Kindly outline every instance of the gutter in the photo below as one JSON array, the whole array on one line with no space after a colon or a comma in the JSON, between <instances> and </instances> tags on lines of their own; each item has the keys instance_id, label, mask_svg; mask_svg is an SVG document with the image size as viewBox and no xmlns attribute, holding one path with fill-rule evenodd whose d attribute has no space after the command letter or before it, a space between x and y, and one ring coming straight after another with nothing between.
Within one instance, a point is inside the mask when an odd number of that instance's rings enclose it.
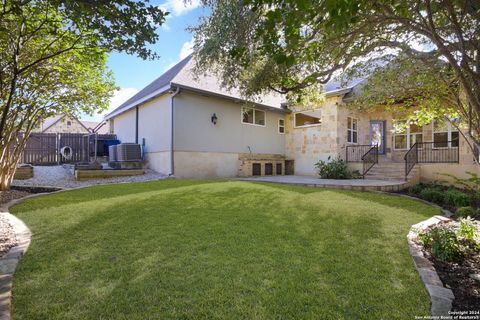
<instances>
[{"instance_id":1,"label":"gutter","mask_svg":"<svg viewBox=\"0 0 480 320\"><path fill-rule=\"evenodd\" d=\"M173 87L172 87L169 92L171 93L171 131L170 152L170 172L169 176L175 175L174 174L174 114L175 98L180 92L180 88L178 87L175 88L175 91L173 91Z\"/></svg>"}]
</instances>

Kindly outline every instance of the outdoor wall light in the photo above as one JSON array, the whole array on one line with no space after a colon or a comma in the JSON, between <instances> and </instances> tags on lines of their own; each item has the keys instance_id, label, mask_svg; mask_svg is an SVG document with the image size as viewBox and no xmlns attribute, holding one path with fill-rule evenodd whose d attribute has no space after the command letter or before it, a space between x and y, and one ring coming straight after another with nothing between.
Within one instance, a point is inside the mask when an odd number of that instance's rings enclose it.
<instances>
[{"instance_id":1,"label":"outdoor wall light","mask_svg":"<svg viewBox=\"0 0 480 320\"><path fill-rule=\"evenodd\" d=\"M218 119L215 113L214 113L211 118L211 122L215 125L217 124Z\"/></svg>"}]
</instances>

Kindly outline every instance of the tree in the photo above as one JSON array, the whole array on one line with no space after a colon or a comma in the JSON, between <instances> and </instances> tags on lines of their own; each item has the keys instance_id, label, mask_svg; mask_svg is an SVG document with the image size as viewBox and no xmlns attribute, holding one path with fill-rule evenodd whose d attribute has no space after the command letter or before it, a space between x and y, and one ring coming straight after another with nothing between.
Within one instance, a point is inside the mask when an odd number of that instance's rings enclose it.
<instances>
[{"instance_id":1,"label":"tree","mask_svg":"<svg viewBox=\"0 0 480 320\"><path fill-rule=\"evenodd\" d=\"M0 190L9 189L18 162L32 129L37 126L40 120L61 112L77 115L81 112L88 113L107 108L109 99L115 87L112 75L106 68L106 54L112 50L121 50L130 53L136 53L143 58L156 58L155 53L146 48L146 43L154 43L158 37L155 32L156 27L164 21L164 13L156 7L148 6L143 2L123 1L102 1L95 7L88 1L24 1L6 0L0 7Z\"/></svg>"},{"instance_id":2,"label":"tree","mask_svg":"<svg viewBox=\"0 0 480 320\"><path fill-rule=\"evenodd\" d=\"M274 90L288 95L289 99L299 101L307 89L324 84L338 72L355 68L367 60L374 59L387 53L402 54L421 62L432 74L441 60L448 64L464 96L463 103L457 105L459 113L469 113L476 136L480 131L480 1L463 0L459 1L447 0L434 1L424 0L360 1L301 0L297 1L276 0L214 1L204 1L212 10L211 15L203 19L197 27L192 28L195 34L195 49L198 71L213 69L220 75L225 86L238 86L248 95L254 95L267 90Z\"/></svg>"}]
</instances>

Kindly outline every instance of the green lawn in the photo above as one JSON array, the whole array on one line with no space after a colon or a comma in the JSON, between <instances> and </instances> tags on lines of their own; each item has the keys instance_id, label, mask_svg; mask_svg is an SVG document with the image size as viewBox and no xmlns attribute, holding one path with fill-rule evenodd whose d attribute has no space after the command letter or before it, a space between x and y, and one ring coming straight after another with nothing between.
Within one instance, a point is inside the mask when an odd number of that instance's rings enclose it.
<instances>
[{"instance_id":1,"label":"green lawn","mask_svg":"<svg viewBox=\"0 0 480 320\"><path fill-rule=\"evenodd\" d=\"M12 209L33 231L33 240L15 275L13 286L13 319L308 319L412 319L416 315L429 315L429 300L409 255L406 236L411 225L437 213L436 209L411 200L387 195L235 181L187 181L166 180L155 182L99 186L30 199Z\"/></svg>"}]
</instances>

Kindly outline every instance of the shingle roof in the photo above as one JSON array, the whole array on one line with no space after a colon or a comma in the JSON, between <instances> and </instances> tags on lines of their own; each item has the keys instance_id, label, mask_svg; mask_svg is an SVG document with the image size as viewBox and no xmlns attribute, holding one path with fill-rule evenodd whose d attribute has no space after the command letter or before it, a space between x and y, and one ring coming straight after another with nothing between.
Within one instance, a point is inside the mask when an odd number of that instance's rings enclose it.
<instances>
[{"instance_id":1,"label":"shingle roof","mask_svg":"<svg viewBox=\"0 0 480 320\"><path fill-rule=\"evenodd\" d=\"M111 112L107 116L118 112L123 109L128 110L128 107L138 101L152 94L156 91L164 87L169 85L174 77L180 72L191 59L191 55L190 55L179 62L164 73L132 97Z\"/></svg>"},{"instance_id":2,"label":"shingle roof","mask_svg":"<svg viewBox=\"0 0 480 320\"><path fill-rule=\"evenodd\" d=\"M217 77L213 75L197 75L193 74L194 62L191 55L189 55L159 77L106 116L106 119L110 118L115 115L134 107L145 101L146 98L152 95L160 94L165 91L159 92L162 88L173 86L188 90L197 91L204 93L241 101L245 100L239 90L234 89L228 90L222 87ZM268 108L277 109L282 109L281 104L283 100L281 95L271 94L265 94L250 101Z\"/></svg>"},{"instance_id":3,"label":"shingle roof","mask_svg":"<svg viewBox=\"0 0 480 320\"><path fill-rule=\"evenodd\" d=\"M195 90L240 101L245 101L245 98L239 90L235 88L229 89L222 87L218 78L212 74L202 75L197 75L193 74L194 64L194 60L190 60L185 66L172 80L172 85L188 89ZM248 99L249 101L272 109L281 109L281 105L284 100L283 96L272 92L263 94L260 96Z\"/></svg>"}]
</instances>

